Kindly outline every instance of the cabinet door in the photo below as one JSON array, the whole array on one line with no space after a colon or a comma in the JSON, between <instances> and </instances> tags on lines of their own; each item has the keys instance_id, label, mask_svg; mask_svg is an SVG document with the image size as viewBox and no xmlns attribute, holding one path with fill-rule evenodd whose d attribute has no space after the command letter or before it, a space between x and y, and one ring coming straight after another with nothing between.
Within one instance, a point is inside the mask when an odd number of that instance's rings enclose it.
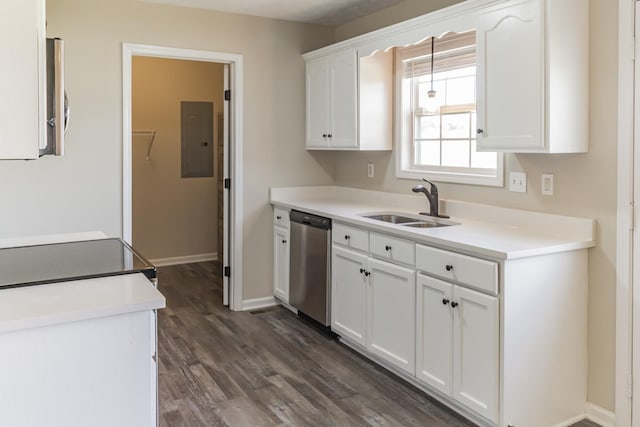
<instances>
[{"instance_id":1,"label":"cabinet door","mask_svg":"<svg viewBox=\"0 0 640 427\"><path fill-rule=\"evenodd\" d=\"M274 238L273 242L274 246L274 274L273 278L274 286L274 296L285 302L289 303L289 261L290 257L289 232L286 228L274 227Z\"/></svg>"},{"instance_id":2,"label":"cabinet door","mask_svg":"<svg viewBox=\"0 0 640 427\"><path fill-rule=\"evenodd\" d=\"M329 126L328 122L329 106L329 60L326 58L319 58L319 59L308 61L306 65L306 144L307 148L328 148L328 142Z\"/></svg>"},{"instance_id":3,"label":"cabinet door","mask_svg":"<svg viewBox=\"0 0 640 427\"><path fill-rule=\"evenodd\" d=\"M348 338L352 341L366 347L366 313L367 279L365 272L367 261L366 255L347 250L333 245L332 250L332 318L331 322L333 331L340 335Z\"/></svg>"},{"instance_id":4,"label":"cabinet door","mask_svg":"<svg viewBox=\"0 0 640 427\"><path fill-rule=\"evenodd\" d=\"M453 285L418 273L417 279L416 318L416 376L429 385L447 395L452 395L453 346L452 342L453 328L453 310L450 305L453 298Z\"/></svg>"},{"instance_id":5,"label":"cabinet door","mask_svg":"<svg viewBox=\"0 0 640 427\"><path fill-rule=\"evenodd\" d=\"M367 330L368 334L367 347L370 352L384 359L412 375L415 373L415 271L410 269L369 258L369 284L367 308Z\"/></svg>"},{"instance_id":6,"label":"cabinet door","mask_svg":"<svg viewBox=\"0 0 640 427\"><path fill-rule=\"evenodd\" d=\"M0 159L34 159L38 157L40 142L44 137L45 63L44 0L0 1L0 37L3 41L0 45L0 54L3 60L2 75L0 83Z\"/></svg>"},{"instance_id":7,"label":"cabinet door","mask_svg":"<svg viewBox=\"0 0 640 427\"><path fill-rule=\"evenodd\" d=\"M497 406L498 398L499 346L498 301L496 297L489 296L466 288L455 286L451 305L457 305L453 310L454 316L453 339L453 377L453 397L461 403L486 418L497 422L498 416Z\"/></svg>"},{"instance_id":8,"label":"cabinet door","mask_svg":"<svg viewBox=\"0 0 640 427\"><path fill-rule=\"evenodd\" d=\"M353 49L330 56L330 79L329 138L330 147L341 148L356 148L358 144L357 133L357 89L358 67L357 52Z\"/></svg>"},{"instance_id":9,"label":"cabinet door","mask_svg":"<svg viewBox=\"0 0 640 427\"><path fill-rule=\"evenodd\" d=\"M477 142L479 150L497 151L542 151L545 147L544 99L545 85L544 35L541 14L543 5L541 0L512 1L480 16L477 33L477 69L478 137Z\"/></svg>"}]
</instances>

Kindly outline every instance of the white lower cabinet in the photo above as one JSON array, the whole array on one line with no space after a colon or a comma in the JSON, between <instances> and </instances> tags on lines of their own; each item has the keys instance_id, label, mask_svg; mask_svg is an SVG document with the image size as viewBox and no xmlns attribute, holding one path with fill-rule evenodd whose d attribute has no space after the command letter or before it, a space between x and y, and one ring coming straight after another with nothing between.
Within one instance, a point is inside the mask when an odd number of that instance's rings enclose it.
<instances>
[{"instance_id":1,"label":"white lower cabinet","mask_svg":"<svg viewBox=\"0 0 640 427\"><path fill-rule=\"evenodd\" d=\"M30 328L0 334L0 347L12 350L0 352L0 396L1 426L24 427L42 426L55 427L110 426L142 426L149 427L157 425L157 373L154 359L155 351L155 316L150 310Z\"/></svg>"},{"instance_id":2,"label":"white lower cabinet","mask_svg":"<svg viewBox=\"0 0 640 427\"><path fill-rule=\"evenodd\" d=\"M274 276L273 280L274 284L274 295L284 302L288 303L289 299L289 263L290 255L289 230L285 228L275 226L273 233L274 257Z\"/></svg>"},{"instance_id":3,"label":"white lower cabinet","mask_svg":"<svg viewBox=\"0 0 640 427\"><path fill-rule=\"evenodd\" d=\"M289 291L290 243L290 231L289 212L281 208L275 208L273 215L274 226L273 231L273 290L274 296L283 302L289 303Z\"/></svg>"},{"instance_id":4,"label":"white lower cabinet","mask_svg":"<svg viewBox=\"0 0 640 427\"><path fill-rule=\"evenodd\" d=\"M492 421L498 421L498 352L499 348L498 299L466 288L426 276L418 273L417 284L417 331L416 335L417 363L416 376L430 386L451 397L475 412Z\"/></svg>"},{"instance_id":5,"label":"white lower cabinet","mask_svg":"<svg viewBox=\"0 0 640 427\"><path fill-rule=\"evenodd\" d=\"M416 385L482 426L548 427L568 424L584 415L587 365L587 315L588 253L586 249L499 261L436 247L334 221L332 253L332 328L345 343L400 374Z\"/></svg>"},{"instance_id":6,"label":"white lower cabinet","mask_svg":"<svg viewBox=\"0 0 640 427\"><path fill-rule=\"evenodd\" d=\"M384 359L399 368L413 375L415 371L415 343L414 339L415 329L415 270L369 258L367 271L369 274L367 310L367 349L372 353Z\"/></svg>"},{"instance_id":7,"label":"white lower cabinet","mask_svg":"<svg viewBox=\"0 0 640 427\"><path fill-rule=\"evenodd\" d=\"M452 382L453 372L453 315L450 304L452 299L453 285L418 274L417 279L416 312L416 376L430 386L447 395L451 395L453 390Z\"/></svg>"},{"instance_id":8,"label":"white lower cabinet","mask_svg":"<svg viewBox=\"0 0 640 427\"><path fill-rule=\"evenodd\" d=\"M349 339L362 347L366 347L367 295L367 279L365 275L367 263L367 255L342 248L333 245L332 252L332 317L332 330L340 335Z\"/></svg>"},{"instance_id":9,"label":"white lower cabinet","mask_svg":"<svg viewBox=\"0 0 640 427\"><path fill-rule=\"evenodd\" d=\"M334 244L332 248L332 330L338 334L378 357L412 375L415 371L415 270L373 258L367 253L348 249ZM346 230L352 232L357 230Z\"/></svg>"}]
</instances>

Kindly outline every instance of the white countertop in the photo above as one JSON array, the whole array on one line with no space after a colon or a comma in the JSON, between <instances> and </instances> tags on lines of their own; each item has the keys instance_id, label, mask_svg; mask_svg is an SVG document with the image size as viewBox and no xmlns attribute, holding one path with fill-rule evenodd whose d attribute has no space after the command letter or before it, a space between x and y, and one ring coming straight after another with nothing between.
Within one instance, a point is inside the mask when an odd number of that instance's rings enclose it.
<instances>
[{"instance_id":1,"label":"white countertop","mask_svg":"<svg viewBox=\"0 0 640 427\"><path fill-rule=\"evenodd\" d=\"M30 286L0 290L0 334L25 329L49 326L62 323L72 322L133 312L164 308L166 304L164 297L142 273L136 273L90 279ZM0 248L107 238L105 234L100 232L80 233L19 238L0 239Z\"/></svg>"},{"instance_id":2,"label":"white countertop","mask_svg":"<svg viewBox=\"0 0 640 427\"><path fill-rule=\"evenodd\" d=\"M595 246L594 235L595 222L590 219L578 218L453 201L441 201L442 210L451 216L450 220L460 223L452 226L429 228L415 228L364 218L361 214L384 213L403 213L415 215L420 211L428 210L426 198L339 187L292 187L271 189L271 203L276 206L298 210L327 217L337 221L409 238L432 245L499 259L514 259L588 248Z\"/></svg>"},{"instance_id":3,"label":"white countertop","mask_svg":"<svg viewBox=\"0 0 640 427\"><path fill-rule=\"evenodd\" d=\"M39 327L50 326L61 323L72 322L133 312L165 308L165 299L160 293L142 273L137 273L83 280L56 283L0 290L0 333Z\"/></svg>"}]
</instances>

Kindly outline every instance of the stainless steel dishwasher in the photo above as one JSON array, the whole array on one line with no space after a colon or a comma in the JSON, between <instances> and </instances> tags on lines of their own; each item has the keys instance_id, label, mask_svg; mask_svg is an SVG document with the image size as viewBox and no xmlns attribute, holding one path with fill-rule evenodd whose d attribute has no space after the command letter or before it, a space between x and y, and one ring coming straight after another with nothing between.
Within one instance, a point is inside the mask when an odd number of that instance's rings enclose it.
<instances>
[{"instance_id":1,"label":"stainless steel dishwasher","mask_svg":"<svg viewBox=\"0 0 640 427\"><path fill-rule=\"evenodd\" d=\"M331 219L293 210L290 213L290 286L289 303L300 312L315 320L325 326L330 326L331 292L330 281L331 277L330 268Z\"/></svg>"}]
</instances>

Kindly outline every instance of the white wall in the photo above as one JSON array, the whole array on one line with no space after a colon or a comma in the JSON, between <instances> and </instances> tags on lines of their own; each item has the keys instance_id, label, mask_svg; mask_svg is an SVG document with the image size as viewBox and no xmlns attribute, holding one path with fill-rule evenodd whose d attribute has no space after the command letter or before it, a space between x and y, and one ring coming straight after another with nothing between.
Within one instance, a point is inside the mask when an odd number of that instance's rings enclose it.
<instances>
[{"instance_id":1,"label":"white wall","mask_svg":"<svg viewBox=\"0 0 640 427\"><path fill-rule=\"evenodd\" d=\"M133 236L132 243L137 250L149 259L158 259L200 255L210 256L217 253L217 217L218 213L217 192L221 171L217 166L216 158L212 177L181 178L181 101L211 102L213 106L213 152L217 157L218 114L223 112L224 65L216 63L135 56L132 61L132 129L137 130L153 130L157 132L152 147L151 154L147 160L148 148L152 139L150 135L132 135L132 187L133 209L132 222Z\"/></svg>"},{"instance_id":2,"label":"white wall","mask_svg":"<svg viewBox=\"0 0 640 427\"><path fill-rule=\"evenodd\" d=\"M519 154L506 156L506 173L511 170L528 172L528 193L513 193L504 188L495 188L439 183L440 196L445 199L455 199L515 208L593 218L597 220L597 247L590 250L589 323L589 401L610 411L614 411L615 353L615 290L616 240L617 72L617 3L590 0L590 151L586 154L564 155ZM336 153L333 159L336 164L335 180L337 185L389 191L409 194L415 181L395 178L394 152L388 153ZM425 13L427 1L407 0L389 9L335 29L337 38L350 37ZM553 173L555 177L555 194L551 197L540 195L540 181L542 173ZM368 179L366 174L368 161L375 164L376 178ZM458 0L449 0L450 5Z\"/></svg>"}]
</instances>

